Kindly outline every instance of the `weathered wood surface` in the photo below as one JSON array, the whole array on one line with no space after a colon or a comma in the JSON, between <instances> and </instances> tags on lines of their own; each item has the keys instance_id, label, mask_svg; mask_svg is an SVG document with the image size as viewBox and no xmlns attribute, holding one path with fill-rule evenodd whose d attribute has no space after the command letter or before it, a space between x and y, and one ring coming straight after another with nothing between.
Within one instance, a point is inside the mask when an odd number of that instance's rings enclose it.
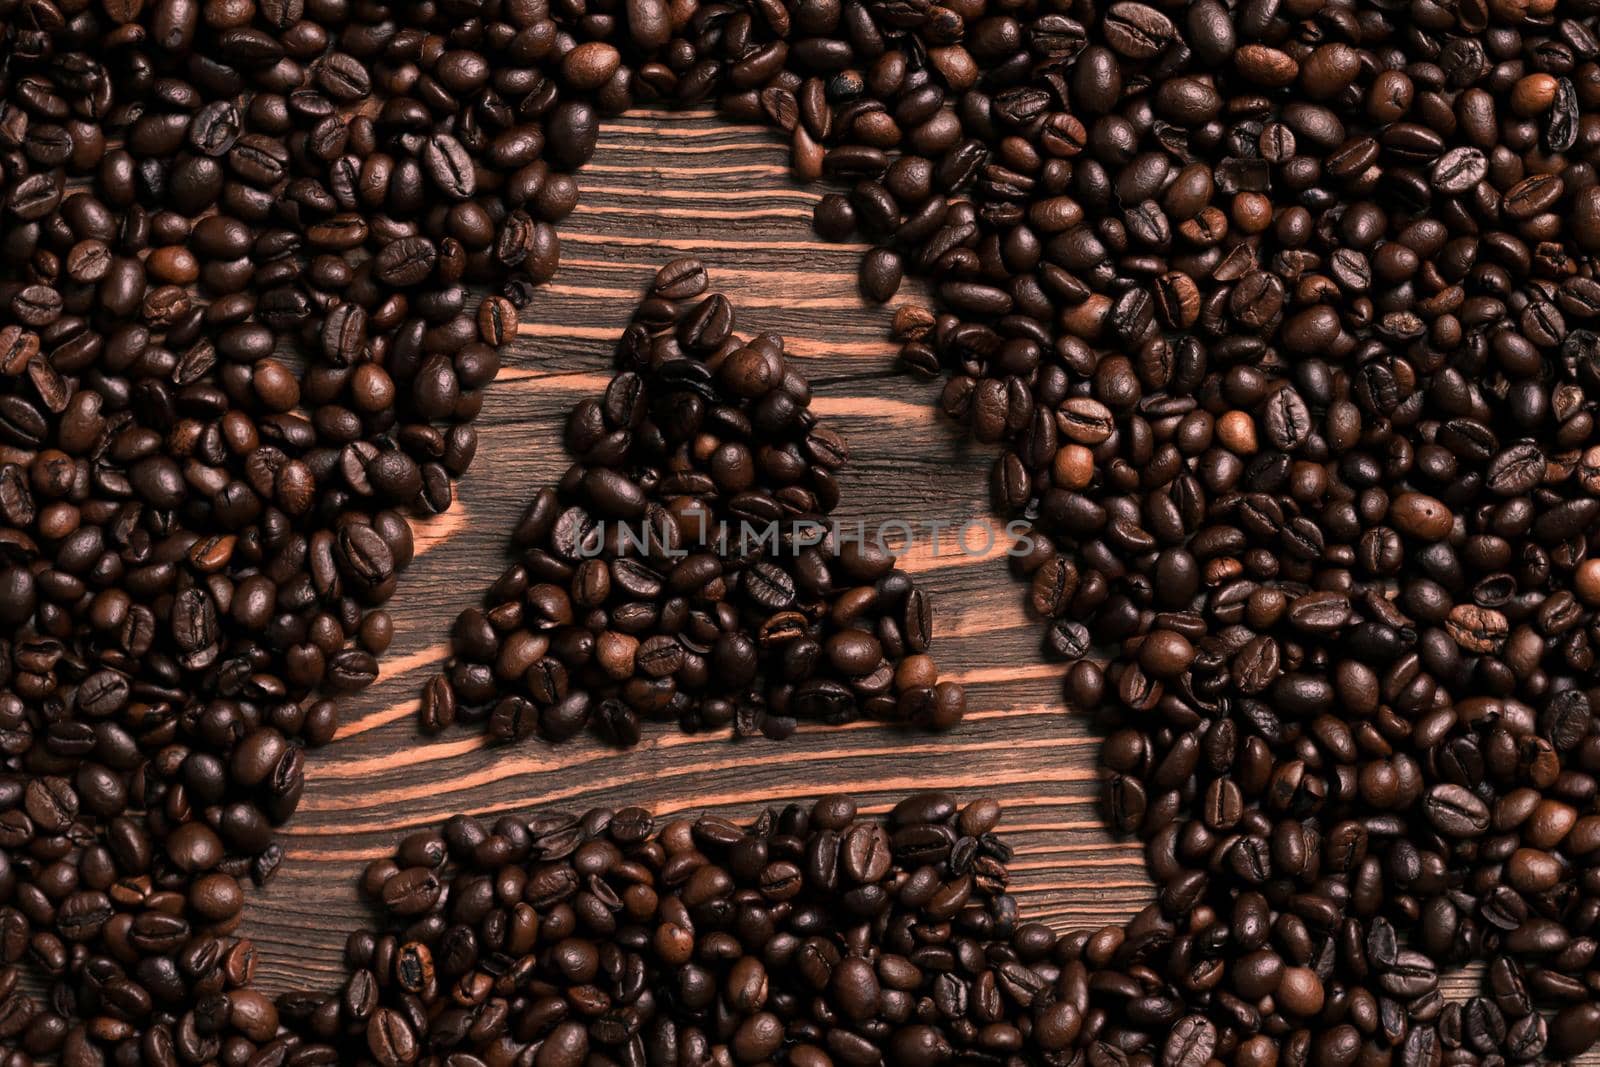
<instances>
[{"instance_id":1,"label":"weathered wood surface","mask_svg":"<svg viewBox=\"0 0 1600 1067\"><path fill-rule=\"evenodd\" d=\"M741 330L779 330L815 386L817 411L850 439L853 459L842 475L844 518L991 522L986 488L993 452L965 441L936 408L939 386L896 374L886 328L894 305L917 296L909 286L887 307L868 306L857 293L855 268L861 247L819 243L809 224L817 193L789 181L785 146L767 130L725 124L705 112L635 112L608 125L593 162L580 177L584 201L560 229L563 253L560 274L523 313L522 331L484 405L479 453L451 512L419 529L421 552L392 603L399 633L376 686L344 707L341 738L309 759L305 798L286 835L287 858L274 881L251 897L246 928L257 941L269 989L334 983L345 934L369 915L354 886L361 867L405 833L459 811L482 813L643 803L662 813L709 809L748 818L764 804L848 789L885 805L896 795L937 784L970 795L990 791L1008 803L1007 838L1017 846L1016 888L1026 913L1065 927L1125 919L1150 895L1138 848L1109 840L1096 811L1095 733L1060 704L1060 668L1042 660L1038 630L1006 565L1003 536L986 556L959 555L948 540L938 558L924 544L906 563L936 596L936 658L946 673L967 683L971 712L961 730L942 736L864 725L843 729L807 728L785 743L687 735L656 726L634 751L614 751L593 740L487 748L470 729L423 738L413 725L417 686L444 652L449 623L503 567L505 537L532 491L555 480L568 461L560 445L560 428L570 403L604 386L613 344L656 267L674 256L698 251L739 312Z\"/></svg>"}]
</instances>

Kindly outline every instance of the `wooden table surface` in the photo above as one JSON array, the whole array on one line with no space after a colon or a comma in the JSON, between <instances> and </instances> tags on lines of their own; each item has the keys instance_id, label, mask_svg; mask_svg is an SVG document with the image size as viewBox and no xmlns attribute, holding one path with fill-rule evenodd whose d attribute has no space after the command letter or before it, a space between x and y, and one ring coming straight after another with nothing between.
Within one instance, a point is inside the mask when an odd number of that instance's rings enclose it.
<instances>
[{"instance_id":1,"label":"wooden table surface","mask_svg":"<svg viewBox=\"0 0 1600 1067\"><path fill-rule=\"evenodd\" d=\"M398 633L376 686L344 705L339 740L310 756L304 801L284 837L287 855L275 879L251 896L244 930L256 939L268 990L333 986L346 933L370 917L354 883L365 862L389 851L400 836L457 812L482 814L639 803L665 814L705 809L750 818L764 805L847 790L882 808L907 791L936 787L1001 797L1009 811L1001 829L1016 847L1015 886L1023 912L1065 928L1121 921L1151 897L1138 845L1111 841L1098 815L1095 732L1061 704L1061 669L1040 654L1040 631L1007 567L1003 534L986 555L961 555L949 541L937 557L925 542L903 562L936 598L935 656L945 675L966 683L970 713L960 729L944 736L864 724L843 728L807 727L785 742L690 735L655 725L636 749L619 752L586 737L555 747L537 741L488 748L477 731L460 727L433 738L418 734L414 720L418 686L445 653L449 624L504 567L506 535L535 489L554 482L568 463L559 435L570 404L599 390L609 377L612 346L658 265L692 251L707 261L713 284L736 305L740 331L778 330L815 387L815 411L849 438L853 460L842 473L841 518L992 522L987 493L993 449L966 441L936 407L940 386L897 373L887 327L894 305L920 296L909 284L888 307L867 305L856 292L856 265L862 246L820 244L809 223L818 192L788 179L786 144L764 128L724 125L709 111L634 112L610 123L580 181L585 196L561 227L562 269L522 315L521 331L483 405L478 455L450 512L418 528L419 554L391 603Z\"/></svg>"}]
</instances>

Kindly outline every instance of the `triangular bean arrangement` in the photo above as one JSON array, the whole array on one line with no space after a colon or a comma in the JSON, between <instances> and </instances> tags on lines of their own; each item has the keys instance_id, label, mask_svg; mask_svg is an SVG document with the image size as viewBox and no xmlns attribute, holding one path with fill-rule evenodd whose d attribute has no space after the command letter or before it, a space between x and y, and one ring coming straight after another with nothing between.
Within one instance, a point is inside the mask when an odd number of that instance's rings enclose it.
<instances>
[{"instance_id":1,"label":"triangular bean arrangement","mask_svg":"<svg viewBox=\"0 0 1600 1067\"><path fill-rule=\"evenodd\" d=\"M672 721L689 731L729 729L736 735L786 736L801 722L839 725L865 718L945 730L958 724L966 707L962 688L939 677L928 650L934 622L931 600L896 563L886 537L870 517L856 524L831 523L848 454L844 438L810 413L811 390L773 333L741 336L728 298L709 292L704 265L685 258L663 267L618 346L619 371L601 396L578 402L567 419L566 442L576 459L555 488L537 493L512 538L518 556L476 607L463 611L452 629L452 662L424 688L421 715L426 729L486 718L493 738L564 740L587 729L616 744L632 745L650 720Z\"/></svg>"}]
</instances>

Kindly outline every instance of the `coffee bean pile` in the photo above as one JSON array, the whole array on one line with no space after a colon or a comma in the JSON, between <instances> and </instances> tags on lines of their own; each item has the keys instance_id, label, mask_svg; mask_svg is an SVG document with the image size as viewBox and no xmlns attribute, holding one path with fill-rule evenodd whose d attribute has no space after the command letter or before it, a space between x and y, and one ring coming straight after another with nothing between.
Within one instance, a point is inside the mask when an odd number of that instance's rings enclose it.
<instances>
[{"instance_id":1,"label":"coffee bean pile","mask_svg":"<svg viewBox=\"0 0 1600 1067\"><path fill-rule=\"evenodd\" d=\"M873 0L380 3L339 0L0 0L0 538L0 623L10 628L0 666L0 961L32 960L55 984L49 1013L15 992L0 1003L0 1037L81 1050L91 1041L207 1060L244 953L229 941L247 873L264 879L278 862L270 832L299 802L304 748L333 736L332 694L369 685L393 628L381 610L412 550L403 509L442 510L476 446L469 421L517 316L560 255L552 224L571 210L602 116L645 101L708 101L786 131L797 177L845 182L816 209L824 236L866 236L862 292L889 300L907 271L930 279L939 307L895 316L909 368L949 376L943 407L1000 452L992 482L997 509L1034 518L1043 537L1022 564L1073 704L1109 718L1107 802L1115 825L1146 840L1159 917L1104 937L1123 977L1096 980L1116 1005L1117 1048L1151 1048L1193 1010L1210 1022L1173 1060L1457 1062L1569 1055L1600 1036L1596 700L1599 338L1600 49L1594 0L1202 0L1165 4ZM1438 963L1490 960L1484 998L1445 1007L1430 976ZM476 303L463 286L481 280L503 292Z\"/></svg>"},{"instance_id":2,"label":"coffee bean pile","mask_svg":"<svg viewBox=\"0 0 1600 1067\"><path fill-rule=\"evenodd\" d=\"M1203 1L1162 6L1127 1L1055 11L886 3L792 10L786 63L806 78L790 102L775 80L755 95L774 120L793 123L796 173L852 182L817 205L819 232L880 242L861 264L862 293L888 300L906 269L932 279L939 311L901 308L894 323L908 368L949 378L941 403L980 441L1001 445L991 487L998 511L1030 517L1045 536L1020 563L1052 657L1068 662L1067 700L1108 718L1106 807L1117 830L1140 834L1166 915L1230 915L1165 966L1189 977L1185 998L1222 1027L1282 1037L1287 1019L1308 1023L1283 1049L1335 1063L1398 1052L1409 1063L1443 1055L1568 1056L1600 1037L1595 933L1600 914L1596 665L1600 452L1593 409L1600 384L1600 290L1592 255L1600 249L1600 53L1594 3L1412 5ZM1471 959L1490 962L1484 997L1446 1014L1433 972ZM1377 947L1351 976L1328 962L1357 941ZM1388 951L1397 924L1408 948Z\"/></svg>"},{"instance_id":3,"label":"coffee bean pile","mask_svg":"<svg viewBox=\"0 0 1600 1067\"><path fill-rule=\"evenodd\" d=\"M714 815L658 822L643 808L500 818L491 827L464 816L403 839L393 856L368 865L362 886L384 913L379 928L356 932L347 942L348 981L331 996L288 995L277 1006L287 1031L253 1051L250 1063L502 1064L578 1067L588 1064L829 1064L1067 1063L1068 1050L1097 1040L1105 1015L1090 1008L1091 980L1081 956L1084 939L1062 939L1041 925L1022 923L1006 887L1010 848L994 834L1001 807L985 798L961 807L947 794L909 796L882 819L863 817L846 795L766 811L748 827ZM1215 1043L1215 1030L1197 1017L1182 1031L1196 1049Z\"/></svg>"},{"instance_id":4,"label":"coffee bean pile","mask_svg":"<svg viewBox=\"0 0 1600 1067\"><path fill-rule=\"evenodd\" d=\"M1600 288L1593 255L1600 247L1600 58L1594 4L1411 5L1218 3L1161 6L1126 2L968 25L966 46L983 49L981 78L955 108L972 148L970 203L939 203L959 147L940 157L911 148L816 210L823 232L887 239L863 265L863 292L892 293L902 261L931 276L943 308L896 316L909 367L949 375L942 406L979 440L1002 445L991 485L998 510L1028 516L1044 535L1020 562L1050 655L1068 663L1067 700L1108 719L1106 808L1117 830L1140 835L1166 915L1212 908L1223 921L1155 970L1184 978L1186 1000L1224 1028L1275 1035L1301 1019L1314 1061L1442 1056L1571 1056L1600 1037L1597 681L1599 503ZM1434 972L1470 960L1490 963L1484 998L1445 1016ZM897 119L899 106L873 75L918 65L886 35L861 90ZM1387 973L1339 973L1336 959L1358 943Z\"/></svg>"},{"instance_id":5,"label":"coffee bean pile","mask_svg":"<svg viewBox=\"0 0 1600 1067\"><path fill-rule=\"evenodd\" d=\"M329 49L347 18L302 19L302 4L5 1L0 18L0 627L0 964L25 960L50 987L49 1012L17 993L0 1002L0 1041L89 1063L85 1035L169 1062L160 1042L177 1040L188 1060L210 1040L215 994L249 975L250 954L229 939L243 908L243 879L266 880L282 858L273 835L302 799L305 749L331 740L338 722L333 696L369 686L394 632L384 604L414 549L405 511L441 512L477 447L470 421L517 315L504 297L470 298L462 282L497 276L492 260L530 251L550 227L485 207L464 149L413 98L369 115L370 75L351 53ZM239 996L234 1013L260 1012L260 998Z\"/></svg>"},{"instance_id":6,"label":"coffee bean pile","mask_svg":"<svg viewBox=\"0 0 1600 1067\"><path fill-rule=\"evenodd\" d=\"M929 650L933 606L870 530L832 529L827 519L841 497L836 475L848 458L847 442L810 412L811 388L785 356L781 336L741 337L727 297L707 292L708 276L700 260L685 257L662 268L619 345L619 371L599 399L583 399L570 413L565 440L576 459L556 487L537 493L511 538L518 557L485 594L482 607L463 610L452 629L452 661L424 687L420 713L426 730L486 719L493 738L564 740L586 729L615 744L636 744L644 721L675 721L688 732L729 728L735 736L786 737L801 720L839 725L865 717L948 730L965 714L965 691L939 676Z\"/></svg>"},{"instance_id":7,"label":"coffee bean pile","mask_svg":"<svg viewBox=\"0 0 1600 1067\"><path fill-rule=\"evenodd\" d=\"M332 740L338 720L332 697L371 685L394 628L382 609L414 550L406 514L444 511L477 446L471 421L518 315L505 296L471 297L466 283L544 278L555 261L552 222L571 209L570 182L540 165L507 190L514 157L538 155L533 141L490 147L452 95L487 85L487 71L454 57L406 93L399 70L434 47L432 10L418 10L404 36L377 8L356 17L340 3L2 0L0 21L0 626L0 964L26 960L50 986L50 1013L12 995L0 1004L0 1039L42 1052L89 1037L168 1062L155 1048L176 1039L187 1062L210 1043L218 990L247 979L250 953L232 941L248 879L265 881L281 861L273 833L301 801L305 749ZM368 67L387 48L382 87Z\"/></svg>"},{"instance_id":8,"label":"coffee bean pile","mask_svg":"<svg viewBox=\"0 0 1600 1067\"><path fill-rule=\"evenodd\" d=\"M1271 1033L1291 1017L1327 1063L1397 1051L1410 1063L1443 1055L1567 1056L1600 1036L1595 932L1600 913L1596 672L1600 450L1593 409L1600 384L1600 290L1592 255L1600 249L1600 52L1594 3L1400 5L1203 1L1165 6L1126 2L1049 10L915 3L758 5L718 26L735 114L758 111L793 132L795 173L852 183L818 203L818 230L880 243L861 263L862 293L888 300L907 269L932 279L939 313L902 309L895 321L910 369L949 376L942 405L980 441L1002 445L991 485L998 510L1033 518L1046 537L1021 564L1051 655L1069 663L1068 701L1109 718L1106 803L1117 829L1141 835L1166 913L1232 915L1169 966L1204 968L1186 995L1221 1027ZM1436 988L1437 965L1490 961L1485 997L1447 1016ZM1357 941L1381 946L1363 966L1388 967L1363 1000L1339 989L1326 959ZM1394 923L1410 947L1388 952Z\"/></svg>"}]
</instances>

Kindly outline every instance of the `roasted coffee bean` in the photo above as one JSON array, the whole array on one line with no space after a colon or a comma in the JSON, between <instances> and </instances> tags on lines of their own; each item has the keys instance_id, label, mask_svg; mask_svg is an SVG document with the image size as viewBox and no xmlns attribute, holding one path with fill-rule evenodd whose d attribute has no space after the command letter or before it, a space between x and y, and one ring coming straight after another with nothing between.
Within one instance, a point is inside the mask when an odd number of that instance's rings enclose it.
<instances>
[{"instance_id":1,"label":"roasted coffee bean","mask_svg":"<svg viewBox=\"0 0 1600 1067\"><path fill-rule=\"evenodd\" d=\"M900 258L893 250L880 248L869 252L863 259L860 274L860 290L866 298L877 303L887 302L898 291L903 275Z\"/></svg>"}]
</instances>

